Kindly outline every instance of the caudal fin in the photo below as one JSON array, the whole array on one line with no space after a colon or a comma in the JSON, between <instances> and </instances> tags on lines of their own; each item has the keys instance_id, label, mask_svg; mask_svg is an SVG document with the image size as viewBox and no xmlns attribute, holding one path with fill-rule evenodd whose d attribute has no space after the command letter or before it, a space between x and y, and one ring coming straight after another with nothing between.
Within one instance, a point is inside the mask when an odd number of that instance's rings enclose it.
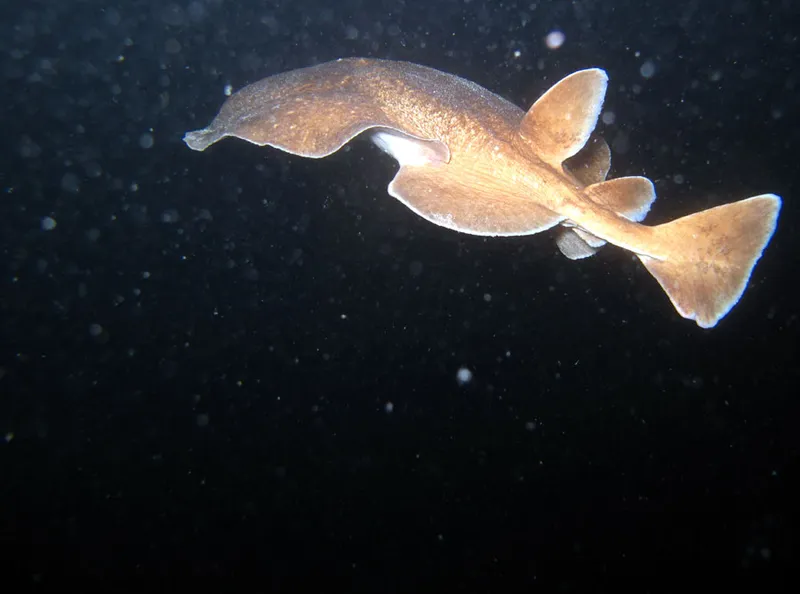
<instances>
[{"instance_id":1,"label":"caudal fin","mask_svg":"<svg viewBox=\"0 0 800 594\"><path fill-rule=\"evenodd\" d=\"M665 246L666 258L662 260L643 255L638 256L646 268L658 281L681 316L695 320L700 327L711 328L738 302L746 287L753 269L775 230L781 205L781 198L773 194L766 194L702 211L653 228L658 237L658 243Z\"/></svg>"}]
</instances>

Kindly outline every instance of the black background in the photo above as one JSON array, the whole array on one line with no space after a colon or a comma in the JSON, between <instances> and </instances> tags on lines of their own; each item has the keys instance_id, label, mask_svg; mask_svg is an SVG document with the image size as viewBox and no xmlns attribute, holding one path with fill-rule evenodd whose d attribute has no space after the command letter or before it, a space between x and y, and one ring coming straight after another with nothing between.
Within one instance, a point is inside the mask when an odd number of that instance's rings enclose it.
<instances>
[{"instance_id":1,"label":"black background","mask_svg":"<svg viewBox=\"0 0 800 594\"><path fill-rule=\"evenodd\" d=\"M4 2L0 8L0 62L4 139L0 146L0 322L0 539L3 582L25 590L110 587L117 591L222 583L231 591L490 592L542 589L598 591L632 578L647 593L706 576L719 588L750 577L759 591L788 591L798 550L798 304L794 275L798 269L798 9L793 1L553 2L410 1L278 2L50 1ZM612 176L647 175L660 194L646 222L657 223L707 207L769 191L785 197L779 227L739 305L712 331L678 317L657 284L629 253L608 247L591 259L570 263L559 254L550 235L493 240L452 233L417 217L385 192L397 165L363 140L324 160L307 160L229 139L200 154L181 143L183 133L206 125L232 89L272 74L345 56L367 56L415 61L466 77L526 108L555 81L579 68L602 66L611 77L605 108L615 119L598 127L612 146ZM563 48L549 50L543 38L556 28L567 35ZM463 366L474 378L462 387L455 378ZM649 60L656 72L646 79L639 70Z\"/></svg>"}]
</instances>

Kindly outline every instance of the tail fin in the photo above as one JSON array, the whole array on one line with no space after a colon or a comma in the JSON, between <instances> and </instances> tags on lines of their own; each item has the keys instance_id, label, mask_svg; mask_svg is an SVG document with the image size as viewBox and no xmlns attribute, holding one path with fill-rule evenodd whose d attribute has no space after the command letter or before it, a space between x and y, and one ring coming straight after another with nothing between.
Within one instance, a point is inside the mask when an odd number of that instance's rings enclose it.
<instances>
[{"instance_id":1,"label":"tail fin","mask_svg":"<svg viewBox=\"0 0 800 594\"><path fill-rule=\"evenodd\" d=\"M639 259L660 284L681 316L695 320L701 328L712 328L738 302L745 289L753 269L775 230L782 199L775 194L766 194L702 211L653 228L659 239L659 244L665 246L666 258L662 260L639 254Z\"/></svg>"}]
</instances>

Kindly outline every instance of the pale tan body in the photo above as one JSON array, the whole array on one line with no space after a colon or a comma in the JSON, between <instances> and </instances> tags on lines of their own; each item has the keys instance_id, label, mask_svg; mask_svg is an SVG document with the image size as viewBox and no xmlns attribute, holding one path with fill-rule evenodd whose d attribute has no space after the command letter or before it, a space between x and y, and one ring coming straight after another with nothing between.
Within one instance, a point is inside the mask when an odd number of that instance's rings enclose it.
<instances>
[{"instance_id":1,"label":"pale tan body","mask_svg":"<svg viewBox=\"0 0 800 594\"><path fill-rule=\"evenodd\" d=\"M360 133L371 130L376 143L397 158L401 166L388 192L431 222L454 230L479 235L502 236L535 234L559 224L577 229L562 231L558 247L571 259L589 256L605 241L636 253L663 286L680 313L706 327L713 326L741 296L754 264L774 230L781 199L769 194L723 207L726 213L713 209L653 228L639 224L655 196L651 183L643 178L621 178L603 183L609 166L608 148L602 140L587 142L598 118L607 80L602 70L579 71L553 87L527 112L471 82L416 64L366 59L347 59L280 74L249 85L228 99L209 128L186 134L188 146L200 151L227 135L314 159L331 154Z\"/></svg>"}]
</instances>

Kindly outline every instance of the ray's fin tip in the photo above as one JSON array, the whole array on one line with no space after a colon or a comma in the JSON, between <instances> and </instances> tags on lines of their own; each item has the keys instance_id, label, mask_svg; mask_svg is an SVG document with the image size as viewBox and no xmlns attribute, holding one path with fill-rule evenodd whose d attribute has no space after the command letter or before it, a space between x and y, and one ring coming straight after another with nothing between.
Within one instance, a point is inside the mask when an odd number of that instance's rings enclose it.
<instances>
[{"instance_id":1,"label":"ray's fin tip","mask_svg":"<svg viewBox=\"0 0 800 594\"><path fill-rule=\"evenodd\" d=\"M603 80L607 82L609 78L607 72L607 71L602 68L598 67L592 67L585 70L599 74Z\"/></svg>"},{"instance_id":2,"label":"ray's fin tip","mask_svg":"<svg viewBox=\"0 0 800 594\"><path fill-rule=\"evenodd\" d=\"M206 128L188 132L184 135L183 140L191 150L202 151L219 139L217 135L210 128Z\"/></svg>"}]
</instances>

